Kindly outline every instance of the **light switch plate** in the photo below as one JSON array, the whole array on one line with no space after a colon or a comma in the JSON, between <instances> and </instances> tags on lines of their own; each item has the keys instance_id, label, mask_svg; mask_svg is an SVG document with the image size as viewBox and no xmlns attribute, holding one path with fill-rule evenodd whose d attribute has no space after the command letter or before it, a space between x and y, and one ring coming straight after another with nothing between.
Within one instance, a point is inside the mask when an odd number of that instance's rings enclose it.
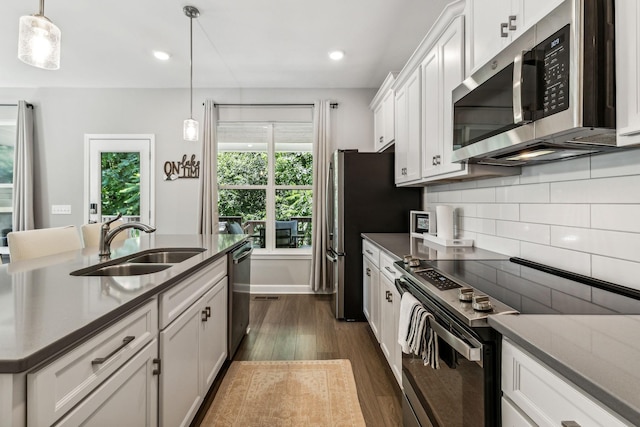
<instances>
[{"instance_id":1,"label":"light switch plate","mask_svg":"<svg viewBox=\"0 0 640 427\"><path fill-rule=\"evenodd\" d=\"M51 214L56 215L70 215L71 213L71 205L52 205L51 208Z\"/></svg>"}]
</instances>

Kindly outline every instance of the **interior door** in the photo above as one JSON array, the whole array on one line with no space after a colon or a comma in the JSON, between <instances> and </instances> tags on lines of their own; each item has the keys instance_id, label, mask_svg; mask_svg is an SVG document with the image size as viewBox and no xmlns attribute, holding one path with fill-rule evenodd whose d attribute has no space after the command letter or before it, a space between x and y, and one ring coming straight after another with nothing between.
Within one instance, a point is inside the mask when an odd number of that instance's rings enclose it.
<instances>
[{"instance_id":1,"label":"interior door","mask_svg":"<svg viewBox=\"0 0 640 427\"><path fill-rule=\"evenodd\" d=\"M137 221L154 226L155 216L153 212L154 200L154 163L153 159L154 143L154 135L85 135L85 222L101 222L122 212L126 221Z\"/></svg>"}]
</instances>

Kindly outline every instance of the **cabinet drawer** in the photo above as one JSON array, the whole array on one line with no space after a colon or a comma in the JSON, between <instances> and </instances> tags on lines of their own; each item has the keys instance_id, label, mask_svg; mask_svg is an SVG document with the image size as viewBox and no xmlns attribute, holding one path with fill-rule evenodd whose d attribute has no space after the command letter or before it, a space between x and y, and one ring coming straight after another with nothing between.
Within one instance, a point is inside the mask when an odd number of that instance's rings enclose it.
<instances>
[{"instance_id":1,"label":"cabinet drawer","mask_svg":"<svg viewBox=\"0 0 640 427\"><path fill-rule=\"evenodd\" d=\"M393 283L395 283L396 276L399 275L393 264L396 260L390 256L390 255L383 251L380 251L380 265L379 270Z\"/></svg>"},{"instance_id":2,"label":"cabinet drawer","mask_svg":"<svg viewBox=\"0 0 640 427\"><path fill-rule=\"evenodd\" d=\"M506 338L503 342L502 355L502 392L529 417L538 425L549 425L560 426L563 421L574 421L583 426L625 426L623 422L588 395L542 364L517 347Z\"/></svg>"},{"instance_id":3,"label":"cabinet drawer","mask_svg":"<svg viewBox=\"0 0 640 427\"><path fill-rule=\"evenodd\" d=\"M87 341L40 369L27 375L27 390L28 426L36 426L51 425L83 399L155 337L157 333L157 301L153 299L141 307Z\"/></svg>"},{"instance_id":4,"label":"cabinet drawer","mask_svg":"<svg viewBox=\"0 0 640 427\"><path fill-rule=\"evenodd\" d=\"M203 295L207 292L207 290L221 279L227 275L227 257L223 256L212 264L200 270L188 277L183 281L172 288L160 294L159 313L159 326L162 330L167 326L191 305Z\"/></svg>"},{"instance_id":5,"label":"cabinet drawer","mask_svg":"<svg viewBox=\"0 0 640 427\"><path fill-rule=\"evenodd\" d=\"M380 267L379 266L380 249L372 243L365 239L363 239L363 255L370 259L376 267Z\"/></svg>"}]
</instances>

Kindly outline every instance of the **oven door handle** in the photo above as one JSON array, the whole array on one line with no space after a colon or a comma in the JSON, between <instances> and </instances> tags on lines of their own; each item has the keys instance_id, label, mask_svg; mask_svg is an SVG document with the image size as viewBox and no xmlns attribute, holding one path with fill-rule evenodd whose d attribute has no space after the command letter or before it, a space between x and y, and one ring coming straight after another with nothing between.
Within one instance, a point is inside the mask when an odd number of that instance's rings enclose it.
<instances>
[{"instance_id":1,"label":"oven door handle","mask_svg":"<svg viewBox=\"0 0 640 427\"><path fill-rule=\"evenodd\" d=\"M478 362L482 363L483 357L483 347L481 343L470 337L466 342L452 333L435 320L430 321L430 326L438 336L460 354L468 360L472 362ZM408 290L404 284L406 281L402 278L398 278L395 282L396 287L401 295ZM467 341L471 341L475 346L471 346Z\"/></svg>"},{"instance_id":2,"label":"oven door handle","mask_svg":"<svg viewBox=\"0 0 640 427\"><path fill-rule=\"evenodd\" d=\"M468 360L472 362L482 362L482 343L477 347L473 347L446 329L436 321L430 321L430 326L438 336L460 354Z\"/></svg>"}]
</instances>

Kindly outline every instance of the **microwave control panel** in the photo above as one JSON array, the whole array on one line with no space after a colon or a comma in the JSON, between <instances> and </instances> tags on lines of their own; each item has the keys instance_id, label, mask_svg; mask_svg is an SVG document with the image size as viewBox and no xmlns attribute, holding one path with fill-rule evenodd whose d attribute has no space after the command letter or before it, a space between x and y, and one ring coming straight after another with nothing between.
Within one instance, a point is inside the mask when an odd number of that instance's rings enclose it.
<instances>
[{"instance_id":1,"label":"microwave control panel","mask_svg":"<svg viewBox=\"0 0 640 427\"><path fill-rule=\"evenodd\" d=\"M570 59L569 52L569 24L562 29L547 39L536 47L536 51L543 53L543 70L544 90L541 94L543 98L543 117L549 116L569 108L569 76L570 68L569 63Z\"/></svg>"}]
</instances>

